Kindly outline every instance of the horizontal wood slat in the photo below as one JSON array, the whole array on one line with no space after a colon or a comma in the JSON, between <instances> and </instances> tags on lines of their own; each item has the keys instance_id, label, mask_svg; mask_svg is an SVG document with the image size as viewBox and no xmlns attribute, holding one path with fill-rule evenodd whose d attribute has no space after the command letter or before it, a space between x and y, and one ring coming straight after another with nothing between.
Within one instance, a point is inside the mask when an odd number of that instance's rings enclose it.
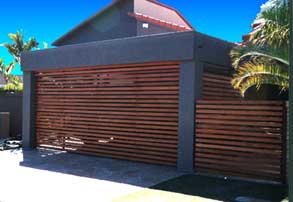
<instances>
[{"instance_id":1,"label":"horizontal wood slat","mask_svg":"<svg viewBox=\"0 0 293 202\"><path fill-rule=\"evenodd\" d=\"M195 163L195 168L198 172L248 178L253 179L275 181L273 182L284 183L284 168L283 163L286 156L284 148L285 131L286 129L284 125L286 114L286 110L285 103L281 101L257 101L235 100L198 100L196 103L196 108Z\"/></svg>"},{"instance_id":2,"label":"horizontal wood slat","mask_svg":"<svg viewBox=\"0 0 293 202\"><path fill-rule=\"evenodd\" d=\"M241 98L239 92L232 87L231 83L233 68L231 67L223 67L209 64L205 64L204 68L203 79L203 88L202 95L204 100L227 100L236 99L240 100Z\"/></svg>"},{"instance_id":3,"label":"horizontal wood slat","mask_svg":"<svg viewBox=\"0 0 293 202\"><path fill-rule=\"evenodd\" d=\"M75 68L59 70L34 72L36 80L36 99L35 103L36 109L36 123L37 145L41 147L60 149L73 152L151 163L176 166L177 160L178 126L178 99L179 73L178 62L155 63L96 67Z\"/></svg>"}]
</instances>

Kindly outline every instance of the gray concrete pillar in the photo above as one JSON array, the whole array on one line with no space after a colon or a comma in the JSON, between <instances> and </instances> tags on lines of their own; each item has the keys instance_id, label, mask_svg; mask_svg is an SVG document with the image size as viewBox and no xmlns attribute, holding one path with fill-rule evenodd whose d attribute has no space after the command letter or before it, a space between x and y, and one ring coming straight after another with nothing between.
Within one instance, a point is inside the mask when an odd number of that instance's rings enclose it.
<instances>
[{"instance_id":1,"label":"gray concrete pillar","mask_svg":"<svg viewBox=\"0 0 293 202\"><path fill-rule=\"evenodd\" d=\"M24 89L23 92L23 108L22 131L23 147L24 149L28 149L35 148L36 146L36 141L34 127L34 118L35 114L34 109L34 77L32 72L28 72L26 70L23 74Z\"/></svg>"},{"instance_id":2,"label":"gray concrete pillar","mask_svg":"<svg viewBox=\"0 0 293 202\"><path fill-rule=\"evenodd\" d=\"M180 66L180 79L179 102L179 128L178 155L177 166L178 170L185 172L193 172L194 166L194 149L195 127L195 102L201 95L201 91L202 65L193 61L185 61Z\"/></svg>"}]
</instances>

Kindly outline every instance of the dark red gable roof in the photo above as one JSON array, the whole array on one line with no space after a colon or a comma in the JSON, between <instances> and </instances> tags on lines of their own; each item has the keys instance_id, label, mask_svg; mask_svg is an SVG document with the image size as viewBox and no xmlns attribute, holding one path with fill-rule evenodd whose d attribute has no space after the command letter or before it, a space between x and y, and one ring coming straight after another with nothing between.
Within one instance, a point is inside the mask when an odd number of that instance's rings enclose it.
<instances>
[{"instance_id":1,"label":"dark red gable roof","mask_svg":"<svg viewBox=\"0 0 293 202\"><path fill-rule=\"evenodd\" d=\"M168 22L170 20L174 20L174 17L178 19L179 19L184 22L184 24L180 23L177 25L182 26L184 26L191 30L194 30L193 26L189 23L187 19L176 9L172 7L162 3L156 0L145 0L147 1L157 5L161 7L162 8L166 8L165 12L164 13L165 17L168 18ZM154 14L152 15L156 15L160 13L156 13L152 8L148 7L147 8ZM172 14L173 11L176 15L174 16L170 15ZM142 2L144 2L140 0L136 0L141 3ZM150 15L152 16L150 17L156 17L154 16Z\"/></svg>"},{"instance_id":2,"label":"dark red gable roof","mask_svg":"<svg viewBox=\"0 0 293 202\"><path fill-rule=\"evenodd\" d=\"M132 0L134 4L134 13L128 13L132 16L140 20L156 24L173 30L180 31L190 31L194 29L188 21L175 9L171 7L161 3L156 0ZM66 40L70 36L89 23L94 19L109 9L121 0L113 0L110 4L100 11L95 14L91 17L55 41L53 45L57 46Z\"/></svg>"}]
</instances>

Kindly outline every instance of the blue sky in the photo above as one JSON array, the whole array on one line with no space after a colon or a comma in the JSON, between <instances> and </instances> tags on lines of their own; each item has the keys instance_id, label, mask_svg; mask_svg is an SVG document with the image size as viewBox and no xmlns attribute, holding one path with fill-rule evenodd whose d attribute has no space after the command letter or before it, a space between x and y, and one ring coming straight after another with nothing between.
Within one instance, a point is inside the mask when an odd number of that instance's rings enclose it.
<instances>
[{"instance_id":1,"label":"blue sky","mask_svg":"<svg viewBox=\"0 0 293 202\"><path fill-rule=\"evenodd\" d=\"M65 0L52 0L48 1L30 0L14 0L13 3L8 0L1 0L1 6L0 17L1 21L0 32L0 44L9 41L7 34L19 30L23 30L26 36L35 36L40 43L44 41L50 44L56 39L87 18L112 1L113 0L75 0L71 1ZM240 42L243 34L249 32L251 23L260 9L260 6L267 0L195 0L191 1L175 0L158 0L178 9L190 22L194 26L197 31L226 40L233 42ZM0 57L4 58L8 63L11 59L4 48L0 46ZM20 68L16 68L13 74L21 74Z\"/></svg>"}]
</instances>

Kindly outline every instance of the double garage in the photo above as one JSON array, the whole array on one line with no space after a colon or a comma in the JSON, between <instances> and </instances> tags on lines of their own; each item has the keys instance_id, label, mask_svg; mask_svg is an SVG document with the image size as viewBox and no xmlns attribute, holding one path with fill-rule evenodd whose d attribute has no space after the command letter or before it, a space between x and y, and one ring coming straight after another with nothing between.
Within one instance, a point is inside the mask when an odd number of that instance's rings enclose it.
<instances>
[{"instance_id":1,"label":"double garage","mask_svg":"<svg viewBox=\"0 0 293 202\"><path fill-rule=\"evenodd\" d=\"M215 44L213 51L225 50L217 58L228 63L221 55L226 55L230 44L195 32L183 32L118 39L63 46L51 49L27 52L22 55L22 69L24 73L23 114L23 143L25 148L44 148L59 149L72 152L157 164L176 166L181 170L193 171L194 115L195 100L201 96L201 78L203 63L199 61L199 57L211 58L204 54L211 54L210 49L211 44ZM202 49L202 56L196 54L196 49Z\"/></svg>"},{"instance_id":2,"label":"double garage","mask_svg":"<svg viewBox=\"0 0 293 202\"><path fill-rule=\"evenodd\" d=\"M35 83L35 92L36 116L35 121L37 146L108 157L118 158L151 163L156 163L175 166L177 159L178 127L179 64L175 62L163 62L159 63L103 66L86 68L67 69L54 71L34 71Z\"/></svg>"}]
</instances>

